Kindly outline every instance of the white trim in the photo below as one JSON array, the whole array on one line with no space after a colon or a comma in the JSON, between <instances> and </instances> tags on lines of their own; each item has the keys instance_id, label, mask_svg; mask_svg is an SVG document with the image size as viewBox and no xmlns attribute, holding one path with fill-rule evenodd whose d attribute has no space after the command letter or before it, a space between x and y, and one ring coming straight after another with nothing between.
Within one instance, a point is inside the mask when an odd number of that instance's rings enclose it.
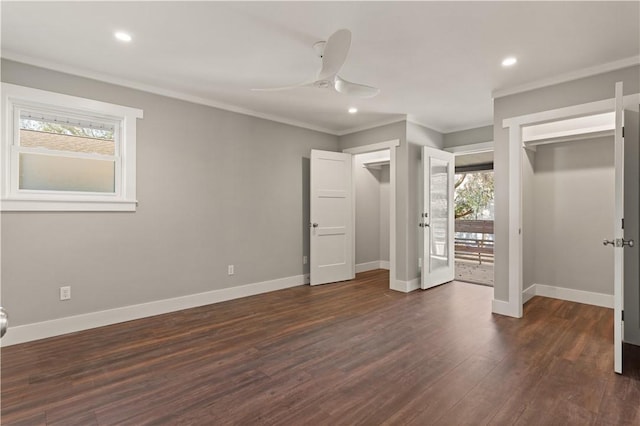
<instances>
[{"instance_id":1,"label":"white trim","mask_svg":"<svg viewBox=\"0 0 640 426\"><path fill-rule=\"evenodd\" d=\"M0 150L0 158L3 170L1 178L2 182L0 189L1 209L9 211L87 211L135 211L137 205L136 196L136 131L137 119L143 118L143 111L140 109L7 83L2 83L0 87L2 92L2 123L4 127ZM19 146L19 113L22 108L37 111L43 111L113 123L116 147L115 155L110 156L29 148ZM114 162L114 192L101 194L81 191L72 191L20 190L18 182L18 166L20 152L74 158L83 158L102 161L106 160Z\"/></svg>"},{"instance_id":2,"label":"white trim","mask_svg":"<svg viewBox=\"0 0 640 426\"><path fill-rule=\"evenodd\" d=\"M339 131L333 132L334 135L339 136L343 136L354 133L372 129L379 127L397 123L403 121L407 121L406 115L402 115L401 117L391 118L392 119L383 120L373 123L356 127L351 128Z\"/></svg>"},{"instance_id":3,"label":"white trim","mask_svg":"<svg viewBox=\"0 0 640 426\"><path fill-rule=\"evenodd\" d=\"M454 156L466 154L482 153L494 151L494 141L489 141L485 142L464 145L445 148L443 150L454 154Z\"/></svg>"},{"instance_id":4,"label":"white trim","mask_svg":"<svg viewBox=\"0 0 640 426\"><path fill-rule=\"evenodd\" d=\"M407 115L407 117L406 121L409 123L423 127L437 132L443 134L447 133L451 133L453 131L447 131L439 127L433 126L432 125L427 123L421 122L418 119L411 115ZM484 126L479 126L482 127ZM458 130L453 130L456 131Z\"/></svg>"},{"instance_id":5,"label":"white trim","mask_svg":"<svg viewBox=\"0 0 640 426\"><path fill-rule=\"evenodd\" d=\"M474 130L479 128L493 126L494 124L493 120L491 118L491 120L484 122L480 122L473 125L466 125L463 127L459 127L445 128L443 134L447 134L467 131L470 130Z\"/></svg>"},{"instance_id":6,"label":"white trim","mask_svg":"<svg viewBox=\"0 0 640 426\"><path fill-rule=\"evenodd\" d=\"M289 277L211 291L134 305L35 323L10 327L0 342L2 347L84 330L187 309L269 292L292 287L303 285L309 282L308 274Z\"/></svg>"},{"instance_id":7,"label":"white trim","mask_svg":"<svg viewBox=\"0 0 640 426\"><path fill-rule=\"evenodd\" d=\"M493 99L512 95L541 88L579 79L605 73L638 65L640 64L640 55L631 57L574 71L549 78L540 80L509 88L493 90L492 95Z\"/></svg>"},{"instance_id":8,"label":"white trim","mask_svg":"<svg viewBox=\"0 0 640 426\"><path fill-rule=\"evenodd\" d=\"M553 286L541 284L533 284L522 293L527 296L522 299L527 301L535 296L539 296L563 300L579 303L603 307L612 309L614 306L614 296L609 294L599 293L581 290Z\"/></svg>"},{"instance_id":9,"label":"white trim","mask_svg":"<svg viewBox=\"0 0 640 426\"><path fill-rule=\"evenodd\" d=\"M389 288L394 290L397 275L396 252L397 244L396 227L397 193L397 186L396 165L397 157L396 148L400 146L400 139L394 139L392 140L361 146L345 149L342 151L352 155L389 149L390 153L390 177L389 204L390 214L389 218L390 228L389 242L390 248L390 258L388 268L390 272L389 277ZM355 217L355 190L352 202L352 213ZM353 238L353 258L355 263L355 238Z\"/></svg>"},{"instance_id":10,"label":"white trim","mask_svg":"<svg viewBox=\"0 0 640 426\"><path fill-rule=\"evenodd\" d=\"M378 151L392 148L397 147L401 144L399 139L394 139L392 140L386 141L367 145L354 147L345 149L341 152L348 153L354 155Z\"/></svg>"},{"instance_id":11,"label":"white trim","mask_svg":"<svg viewBox=\"0 0 640 426\"><path fill-rule=\"evenodd\" d=\"M36 199L32 200L26 199L18 200L3 200L0 202L2 211L91 211L95 212L100 211L104 212L111 211L117 211L132 212L136 211L137 201L124 201L84 200L64 201L56 200Z\"/></svg>"},{"instance_id":12,"label":"white trim","mask_svg":"<svg viewBox=\"0 0 640 426\"><path fill-rule=\"evenodd\" d=\"M409 281L395 280L391 283L390 289L401 292L406 293L416 290L420 288L420 278L415 278Z\"/></svg>"},{"instance_id":13,"label":"white trim","mask_svg":"<svg viewBox=\"0 0 640 426\"><path fill-rule=\"evenodd\" d=\"M517 317L517 311L512 304L507 301L497 300L499 299L492 299L492 313L497 314L513 317Z\"/></svg>"},{"instance_id":14,"label":"white trim","mask_svg":"<svg viewBox=\"0 0 640 426\"><path fill-rule=\"evenodd\" d=\"M390 261L377 260L379 261L374 261L357 264L355 265L355 269L356 273L359 273L374 270L380 269L384 269L389 270L390 268Z\"/></svg>"},{"instance_id":15,"label":"white trim","mask_svg":"<svg viewBox=\"0 0 640 426\"><path fill-rule=\"evenodd\" d=\"M525 304L536 295L536 284L533 284L523 291L523 296L522 301L523 299L523 304Z\"/></svg>"},{"instance_id":16,"label":"white trim","mask_svg":"<svg viewBox=\"0 0 640 426\"><path fill-rule=\"evenodd\" d=\"M364 263L356 264L355 267L355 272L358 273L369 271L373 270L380 269L380 261L373 261Z\"/></svg>"}]
</instances>

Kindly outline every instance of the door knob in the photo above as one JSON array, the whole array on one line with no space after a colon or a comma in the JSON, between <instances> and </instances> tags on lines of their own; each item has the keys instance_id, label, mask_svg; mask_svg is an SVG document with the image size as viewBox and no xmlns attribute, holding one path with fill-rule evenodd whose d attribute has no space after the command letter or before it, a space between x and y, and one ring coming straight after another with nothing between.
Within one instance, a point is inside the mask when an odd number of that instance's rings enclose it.
<instances>
[{"instance_id":1,"label":"door knob","mask_svg":"<svg viewBox=\"0 0 640 426\"><path fill-rule=\"evenodd\" d=\"M319 226L318 223L313 223L310 225L314 228L317 228Z\"/></svg>"},{"instance_id":2,"label":"door knob","mask_svg":"<svg viewBox=\"0 0 640 426\"><path fill-rule=\"evenodd\" d=\"M8 315L4 308L3 309L0 305L0 338L5 335L6 332L8 327Z\"/></svg>"},{"instance_id":3,"label":"door knob","mask_svg":"<svg viewBox=\"0 0 640 426\"><path fill-rule=\"evenodd\" d=\"M630 247L634 247L634 240L626 240L622 239L608 240L605 239L603 242L603 245L609 245L609 244L616 247L622 247L626 246Z\"/></svg>"}]
</instances>

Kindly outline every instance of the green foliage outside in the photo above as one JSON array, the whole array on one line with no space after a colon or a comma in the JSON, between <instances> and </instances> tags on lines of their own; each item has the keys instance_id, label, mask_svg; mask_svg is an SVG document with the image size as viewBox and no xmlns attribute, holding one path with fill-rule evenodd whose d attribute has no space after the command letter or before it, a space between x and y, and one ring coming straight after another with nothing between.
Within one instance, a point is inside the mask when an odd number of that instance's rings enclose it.
<instances>
[{"instance_id":1,"label":"green foliage outside","mask_svg":"<svg viewBox=\"0 0 640 426\"><path fill-rule=\"evenodd\" d=\"M487 208L494 199L494 176L493 172L476 172L472 173L456 174L455 191L455 219L478 219L478 215L481 214L482 210Z\"/></svg>"}]
</instances>

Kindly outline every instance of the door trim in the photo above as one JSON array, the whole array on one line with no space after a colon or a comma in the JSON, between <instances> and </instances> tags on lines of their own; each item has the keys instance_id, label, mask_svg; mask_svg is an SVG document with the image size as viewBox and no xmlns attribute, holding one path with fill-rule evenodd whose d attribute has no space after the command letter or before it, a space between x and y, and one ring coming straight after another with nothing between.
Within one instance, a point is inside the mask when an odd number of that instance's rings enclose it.
<instances>
[{"instance_id":1,"label":"door trim","mask_svg":"<svg viewBox=\"0 0 640 426\"><path fill-rule=\"evenodd\" d=\"M396 284L397 277L396 272L396 263L397 255L396 250L397 246L396 233L397 220L396 213L396 203L397 185L396 170L397 149L400 145L400 139L394 139L392 140L356 147L344 149L342 152L354 155L390 149L390 192L389 196L390 200L390 213L389 217L390 229L390 236L389 240L390 246L389 257L390 255L389 270L389 288L396 290L399 288ZM352 201L352 211L354 227L354 234L355 232L355 178L353 182L354 187ZM355 269L355 236L352 240L352 256Z\"/></svg>"}]
</instances>

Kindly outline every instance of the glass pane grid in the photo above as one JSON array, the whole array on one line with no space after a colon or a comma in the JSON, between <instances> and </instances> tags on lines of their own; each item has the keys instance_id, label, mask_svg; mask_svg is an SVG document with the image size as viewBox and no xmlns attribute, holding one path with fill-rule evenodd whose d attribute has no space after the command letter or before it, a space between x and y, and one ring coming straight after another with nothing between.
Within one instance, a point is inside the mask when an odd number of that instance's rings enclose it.
<instances>
[{"instance_id":1,"label":"glass pane grid","mask_svg":"<svg viewBox=\"0 0 640 426\"><path fill-rule=\"evenodd\" d=\"M449 259L449 230L448 226L449 220L449 184L448 180L449 174L449 164L445 161L431 158L430 165L430 202L429 200L431 217L430 224L430 267L431 271L446 268L449 266L451 259Z\"/></svg>"}]
</instances>

